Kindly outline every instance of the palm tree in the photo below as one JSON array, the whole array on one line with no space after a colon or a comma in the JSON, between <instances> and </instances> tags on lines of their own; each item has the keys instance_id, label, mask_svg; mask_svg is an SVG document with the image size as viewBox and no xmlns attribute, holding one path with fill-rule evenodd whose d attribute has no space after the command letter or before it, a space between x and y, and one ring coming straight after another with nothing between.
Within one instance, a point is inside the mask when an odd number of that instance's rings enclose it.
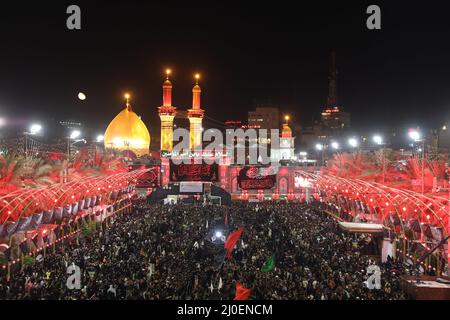
<instances>
[{"instance_id":1,"label":"palm tree","mask_svg":"<svg viewBox=\"0 0 450 320\"><path fill-rule=\"evenodd\" d=\"M26 161L23 157L19 157L14 154L9 154L0 158L0 194L6 194L11 192L21 187L22 185L22 177L26 169Z\"/></svg>"},{"instance_id":2,"label":"palm tree","mask_svg":"<svg viewBox=\"0 0 450 320\"><path fill-rule=\"evenodd\" d=\"M51 161L42 159L31 159L28 163L28 169L25 186L28 187L39 187L47 185L51 185L59 181L59 172L61 171L62 165L58 165Z\"/></svg>"},{"instance_id":3,"label":"palm tree","mask_svg":"<svg viewBox=\"0 0 450 320\"><path fill-rule=\"evenodd\" d=\"M373 156L359 152L353 153L338 153L334 154L332 159L328 163L328 171L329 173L337 176L344 177L358 178L368 180L374 179L379 174L380 170L376 167L376 162Z\"/></svg>"}]
</instances>

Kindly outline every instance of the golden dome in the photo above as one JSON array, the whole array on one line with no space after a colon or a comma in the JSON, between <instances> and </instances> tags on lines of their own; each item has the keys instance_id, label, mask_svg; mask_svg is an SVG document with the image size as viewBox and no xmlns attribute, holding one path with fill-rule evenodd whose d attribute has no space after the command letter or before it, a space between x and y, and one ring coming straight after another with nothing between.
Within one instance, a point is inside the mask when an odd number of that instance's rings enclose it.
<instances>
[{"instance_id":1,"label":"golden dome","mask_svg":"<svg viewBox=\"0 0 450 320\"><path fill-rule=\"evenodd\" d=\"M131 106L128 104L126 108L119 113L109 124L104 135L104 144L106 149L113 149L121 151L130 150L134 152L138 157L149 153L150 139L149 131L141 119L131 110Z\"/></svg>"},{"instance_id":2,"label":"golden dome","mask_svg":"<svg viewBox=\"0 0 450 320\"><path fill-rule=\"evenodd\" d=\"M166 79L163 84L164 87L172 87L172 84L170 80L168 79Z\"/></svg>"},{"instance_id":3,"label":"golden dome","mask_svg":"<svg viewBox=\"0 0 450 320\"><path fill-rule=\"evenodd\" d=\"M292 137L292 131L288 124L283 124L282 135L282 137Z\"/></svg>"}]
</instances>

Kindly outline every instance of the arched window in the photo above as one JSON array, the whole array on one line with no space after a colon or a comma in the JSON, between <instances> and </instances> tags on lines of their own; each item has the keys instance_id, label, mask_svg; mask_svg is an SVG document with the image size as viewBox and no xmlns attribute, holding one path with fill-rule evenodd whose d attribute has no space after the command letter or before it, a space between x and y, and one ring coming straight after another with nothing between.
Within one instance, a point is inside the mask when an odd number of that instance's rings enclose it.
<instances>
[{"instance_id":1,"label":"arched window","mask_svg":"<svg viewBox=\"0 0 450 320\"><path fill-rule=\"evenodd\" d=\"M232 180L232 192L237 192L239 191L238 180L237 182L237 177L234 177Z\"/></svg>"},{"instance_id":2,"label":"arched window","mask_svg":"<svg viewBox=\"0 0 450 320\"><path fill-rule=\"evenodd\" d=\"M288 192L288 186L287 179L283 177L284 178L280 178L279 183L279 194L287 194Z\"/></svg>"}]
</instances>

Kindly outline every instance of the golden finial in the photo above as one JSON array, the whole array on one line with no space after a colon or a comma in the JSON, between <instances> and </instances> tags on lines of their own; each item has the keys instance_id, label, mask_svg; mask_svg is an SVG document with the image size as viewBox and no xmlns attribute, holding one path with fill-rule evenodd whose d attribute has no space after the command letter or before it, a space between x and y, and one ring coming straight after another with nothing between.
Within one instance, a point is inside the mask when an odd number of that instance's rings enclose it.
<instances>
[{"instance_id":1,"label":"golden finial","mask_svg":"<svg viewBox=\"0 0 450 320\"><path fill-rule=\"evenodd\" d=\"M285 115L285 118L284 116L286 123L287 125L290 119L290 116L289 115Z\"/></svg>"},{"instance_id":2,"label":"golden finial","mask_svg":"<svg viewBox=\"0 0 450 320\"><path fill-rule=\"evenodd\" d=\"M166 69L166 79L168 80L171 73L171 69Z\"/></svg>"},{"instance_id":3,"label":"golden finial","mask_svg":"<svg viewBox=\"0 0 450 320\"><path fill-rule=\"evenodd\" d=\"M130 102L129 104L130 99L130 95L129 93L125 93L124 97L126 101L126 104L127 108L130 108Z\"/></svg>"},{"instance_id":4,"label":"golden finial","mask_svg":"<svg viewBox=\"0 0 450 320\"><path fill-rule=\"evenodd\" d=\"M198 82L200 78L200 74L196 73L198 74L195 74L196 83L198 86Z\"/></svg>"}]
</instances>

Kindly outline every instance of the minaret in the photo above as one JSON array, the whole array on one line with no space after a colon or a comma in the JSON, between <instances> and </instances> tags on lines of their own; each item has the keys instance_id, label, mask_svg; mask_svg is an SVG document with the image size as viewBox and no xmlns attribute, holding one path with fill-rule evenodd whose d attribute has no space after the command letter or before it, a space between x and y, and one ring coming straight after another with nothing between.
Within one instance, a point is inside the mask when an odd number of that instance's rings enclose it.
<instances>
[{"instance_id":1,"label":"minaret","mask_svg":"<svg viewBox=\"0 0 450 320\"><path fill-rule=\"evenodd\" d=\"M193 97L192 108L188 110L188 116L190 123L190 149L193 150L202 146L202 120L204 116L204 110L201 109L200 99L201 95L201 89L198 83L200 76L201 75L197 74L195 76L196 81L196 85L192 88Z\"/></svg>"},{"instance_id":2,"label":"minaret","mask_svg":"<svg viewBox=\"0 0 450 320\"><path fill-rule=\"evenodd\" d=\"M167 151L171 152L173 148L173 122L176 112L176 108L172 104L172 84L169 78L170 73L171 75L171 70L167 68L166 73L166 79L163 84L163 105L157 109L159 109L159 114L161 121L161 151Z\"/></svg>"}]
</instances>

